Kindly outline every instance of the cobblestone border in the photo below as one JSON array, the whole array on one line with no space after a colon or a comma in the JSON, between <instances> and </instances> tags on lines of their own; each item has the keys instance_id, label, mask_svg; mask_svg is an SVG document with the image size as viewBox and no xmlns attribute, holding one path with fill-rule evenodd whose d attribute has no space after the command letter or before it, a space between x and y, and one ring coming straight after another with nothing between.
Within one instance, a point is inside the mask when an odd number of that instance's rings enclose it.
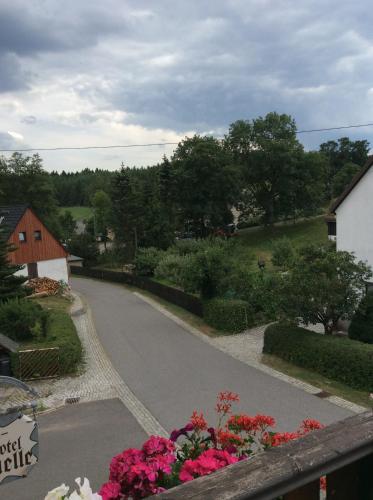
<instances>
[{"instance_id":1,"label":"cobblestone border","mask_svg":"<svg viewBox=\"0 0 373 500\"><path fill-rule=\"evenodd\" d=\"M82 343L84 354L85 371L82 375L75 377L68 377L57 380L32 384L40 392L49 392L49 396L42 397L40 401L44 406L55 409L66 404L68 398L76 399L80 402L95 401L118 397L148 435L154 434L169 438L169 434L142 403L141 403L116 371L101 344L94 325L91 310L82 297L74 293L74 302L71 308L71 315Z\"/></svg>"},{"instance_id":2,"label":"cobblestone border","mask_svg":"<svg viewBox=\"0 0 373 500\"><path fill-rule=\"evenodd\" d=\"M132 292L137 296L180 326L206 343L214 347L240 361L265 373L292 385L309 393L315 395L321 392L321 389L312 385L289 376L266 365L261 362L261 356L263 344L263 337L266 326L257 327L236 335L217 337L210 337L172 313L165 308L156 301L138 292ZM367 408L346 400L337 396L331 395L324 399L338 406L349 410L354 413L361 413L367 411Z\"/></svg>"}]
</instances>

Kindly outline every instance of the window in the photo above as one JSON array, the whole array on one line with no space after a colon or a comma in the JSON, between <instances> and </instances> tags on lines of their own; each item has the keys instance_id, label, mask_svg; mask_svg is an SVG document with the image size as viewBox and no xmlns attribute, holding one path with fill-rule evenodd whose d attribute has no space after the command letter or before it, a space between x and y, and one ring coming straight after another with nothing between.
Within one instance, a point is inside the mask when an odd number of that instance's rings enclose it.
<instances>
[{"instance_id":1,"label":"window","mask_svg":"<svg viewBox=\"0 0 373 500\"><path fill-rule=\"evenodd\" d=\"M26 242L26 232L19 232L19 241L22 242Z\"/></svg>"},{"instance_id":2,"label":"window","mask_svg":"<svg viewBox=\"0 0 373 500\"><path fill-rule=\"evenodd\" d=\"M34 238L35 240L39 240L39 242L42 238L41 231L39 230L35 230L34 233Z\"/></svg>"},{"instance_id":3,"label":"window","mask_svg":"<svg viewBox=\"0 0 373 500\"><path fill-rule=\"evenodd\" d=\"M336 236L336 221L328 221L328 235L331 236Z\"/></svg>"}]
</instances>

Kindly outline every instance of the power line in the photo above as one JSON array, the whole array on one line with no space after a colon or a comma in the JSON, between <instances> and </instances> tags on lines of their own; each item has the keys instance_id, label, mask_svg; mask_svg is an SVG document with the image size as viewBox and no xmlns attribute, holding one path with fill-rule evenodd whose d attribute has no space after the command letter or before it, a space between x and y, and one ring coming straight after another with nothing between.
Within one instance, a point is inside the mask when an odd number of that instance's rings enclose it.
<instances>
[{"instance_id":1,"label":"power line","mask_svg":"<svg viewBox=\"0 0 373 500\"><path fill-rule=\"evenodd\" d=\"M9 149L0 149L0 152L21 152L44 151L78 150L108 149L129 148L145 147L160 146L175 145L180 144L177 142L163 142L159 143L152 143L136 144L118 145L96 146L65 147L37 148ZM369 123L365 124L361 124L342 126L325 128L313 129L302 130L296 131L296 134L300 134L318 132L348 129L367 127L373 126L373 123Z\"/></svg>"},{"instance_id":2,"label":"power line","mask_svg":"<svg viewBox=\"0 0 373 500\"><path fill-rule=\"evenodd\" d=\"M298 134L303 133L307 133L324 131L339 130L344 129L359 128L364 127L373 126L373 123L369 123L365 124L361 124L344 126L326 128L316 129L305 130L301 130L296 132Z\"/></svg>"}]
</instances>

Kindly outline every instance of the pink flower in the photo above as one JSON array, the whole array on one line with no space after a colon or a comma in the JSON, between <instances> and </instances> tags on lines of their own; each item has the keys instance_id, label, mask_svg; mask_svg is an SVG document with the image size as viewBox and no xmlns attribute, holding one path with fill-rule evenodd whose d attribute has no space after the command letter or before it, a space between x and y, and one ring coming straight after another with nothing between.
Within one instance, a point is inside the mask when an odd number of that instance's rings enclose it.
<instances>
[{"instance_id":1,"label":"pink flower","mask_svg":"<svg viewBox=\"0 0 373 500\"><path fill-rule=\"evenodd\" d=\"M102 497L102 500L119 500L121 497L121 487L119 483L117 483L109 481L103 485L102 486L99 492L99 493Z\"/></svg>"},{"instance_id":2,"label":"pink flower","mask_svg":"<svg viewBox=\"0 0 373 500\"><path fill-rule=\"evenodd\" d=\"M223 450L210 449L205 451L195 460L186 460L181 469L179 477L182 482L187 482L197 477L207 475L227 465L237 462L238 458L229 454L227 451Z\"/></svg>"},{"instance_id":3,"label":"pink flower","mask_svg":"<svg viewBox=\"0 0 373 500\"><path fill-rule=\"evenodd\" d=\"M175 451L175 447L174 443L170 440L162 437L156 436L152 436L143 444L142 450L146 455L167 454L173 453Z\"/></svg>"}]
</instances>

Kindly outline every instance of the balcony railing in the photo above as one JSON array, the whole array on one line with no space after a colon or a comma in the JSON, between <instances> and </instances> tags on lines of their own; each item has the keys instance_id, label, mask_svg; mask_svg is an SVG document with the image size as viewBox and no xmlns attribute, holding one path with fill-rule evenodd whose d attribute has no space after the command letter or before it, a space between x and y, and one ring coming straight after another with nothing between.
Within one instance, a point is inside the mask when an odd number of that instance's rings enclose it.
<instances>
[{"instance_id":1,"label":"balcony railing","mask_svg":"<svg viewBox=\"0 0 373 500\"><path fill-rule=\"evenodd\" d=\"M320 486L320 478L326 476L326 498L336 500L373 500L373 412L369 411L351 417L314 432L296 441L259 453L255 457L226 467L209 476L202 477L167 491L155 497L160 500L252 500L317 500L321 499Z\"/></svg>"}]
</instances>

